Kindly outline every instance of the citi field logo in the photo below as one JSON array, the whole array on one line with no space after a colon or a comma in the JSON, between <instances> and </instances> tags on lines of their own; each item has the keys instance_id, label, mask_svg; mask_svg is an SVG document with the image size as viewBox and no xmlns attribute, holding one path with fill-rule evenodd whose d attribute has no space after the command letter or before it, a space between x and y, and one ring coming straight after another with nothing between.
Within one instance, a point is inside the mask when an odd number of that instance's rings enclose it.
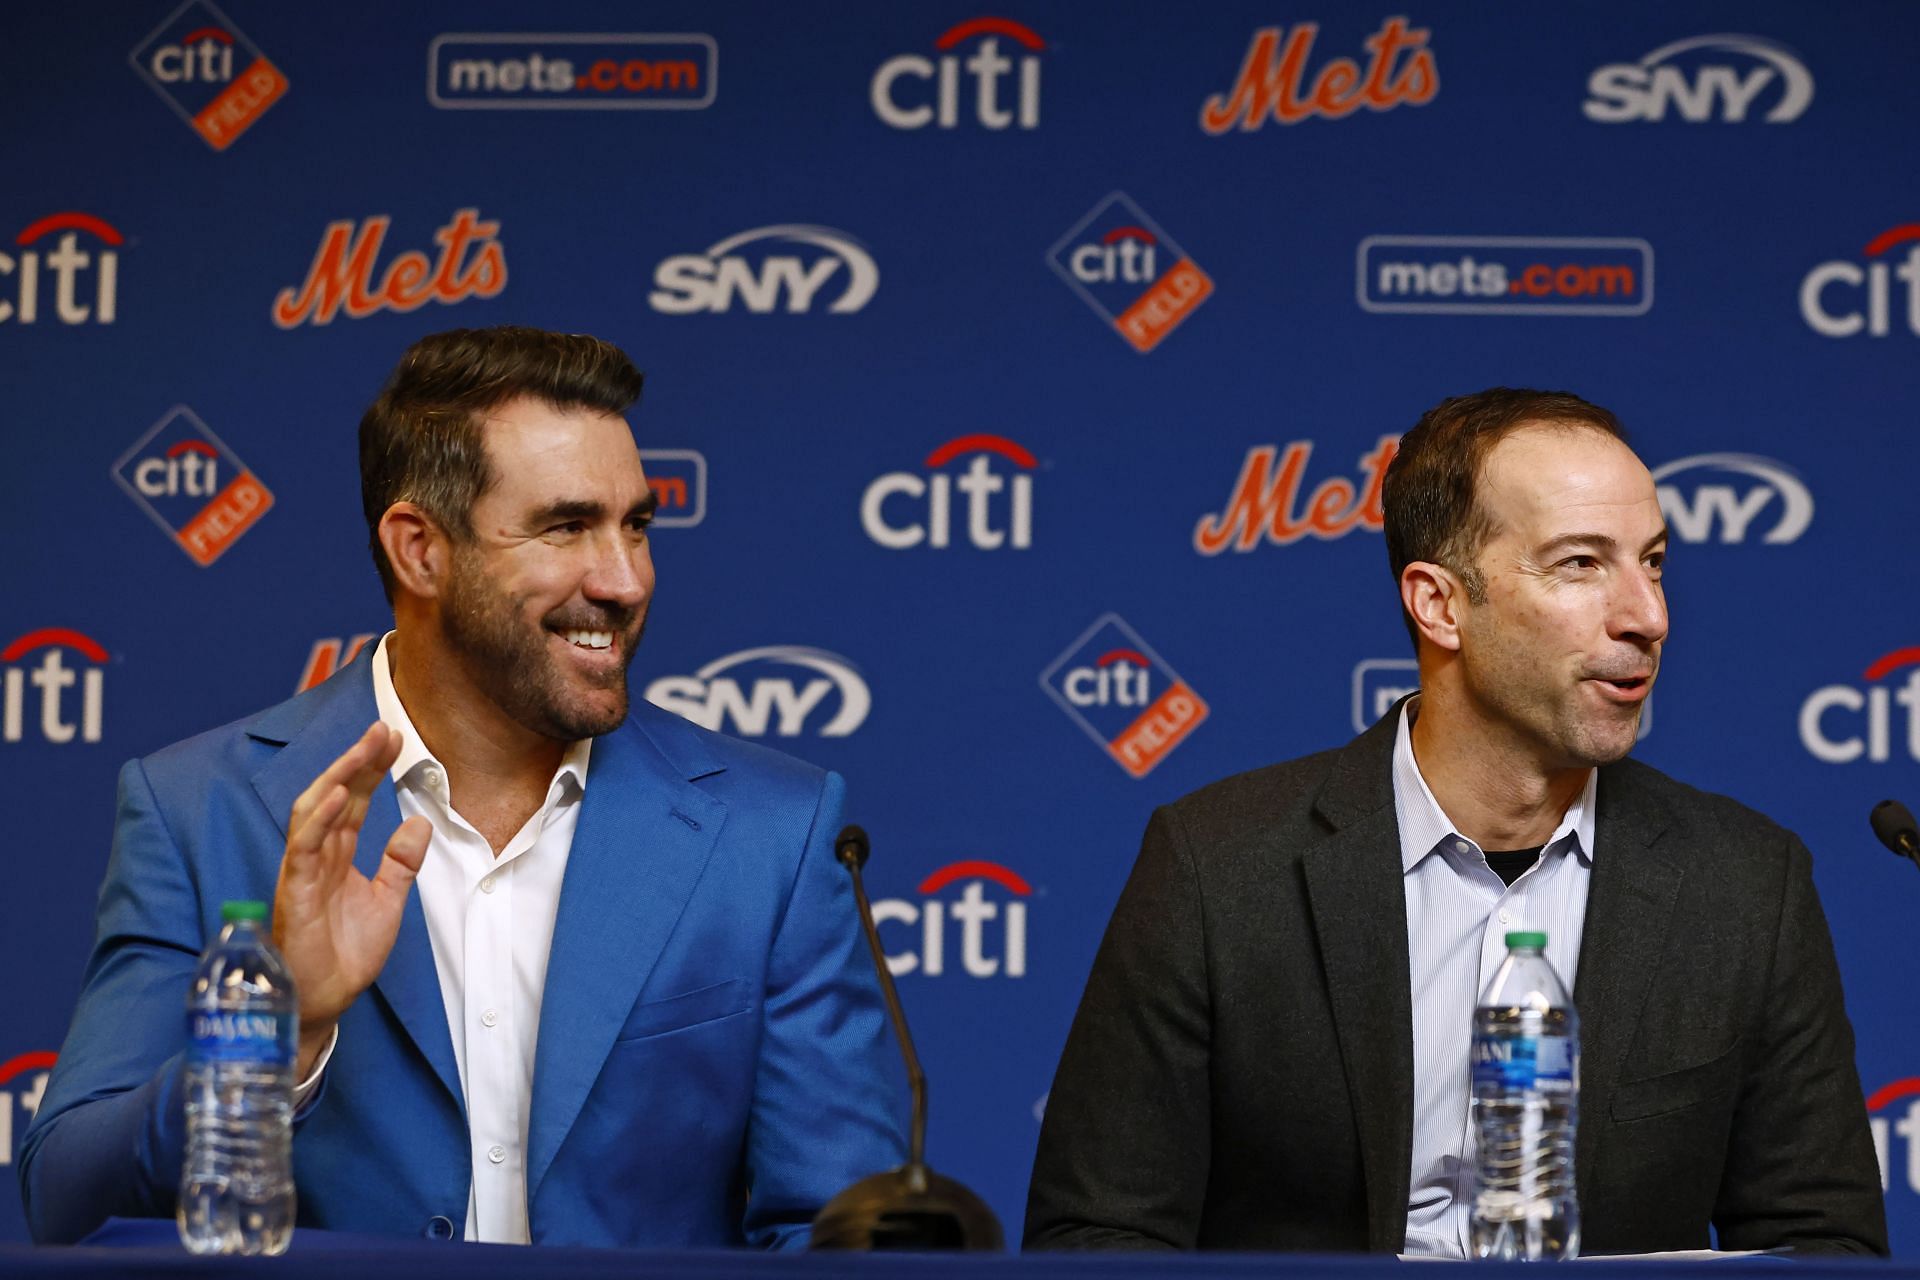
<instances>
[{"instance_id":1,"label":"citi field logo","mask_svg":"<svg viewBox=\"0 0 1920 1280\"><path fill-rule=\"evenodd\" d=\"M342 668L352 663L364 648L377 640L377 633L359 633L348 638L330 637L319 640L314 643L295 688L294 693L304 692L323 683Z\"/></svg>"},{"instance_id":2,"label":"citi field logo","mask_svg":"<svg viewBox=\"0 0 1920 1280\"><path fill-rule=\"evenodd\" d=\"M1139 353L1150 352L1213 293L1213 281L1126 194L1116 191L1107 196L1048 251L1047 262L1066 284Z\"/></svg>"},{"instance_id":3,"label":"citi field logo","mask_svg":"<svg viewBox=\"0 0 1920 1280\"><path fill-rule=\"evenodd\" d=\"M205 142L216 151L225 150L287 92L288 83L283 73L209 0L188 0L128 55L132 67Z\"/></svg>"},{"instance_id":4,"label":"citi field logo","mask_svg":"<svg viewBox=\"0 0 1920 1280\"><path fill-rule=\"evenodd\" d=\"M1868 242L1863 251L1864 264L1838 259L1819 264L1804 278L1798 298L1802 317L1807 325L1825 337L1845 338L1863 334L1883 338L1893 331L1890 311L1891 279L1896 278L1905 286L1904 329L1909 334L1920 337L1920 242L1920 222L1892 226ZM1902 243L1910 246L1896 266L1887 252Z\"/></svg>"},{"instance_id":5,"label":"citi field logo","mask_svg":"<svg viewBox=\"0 0 1920 1280\"><path fill-rule=\"evenodd\" d=\"M1757 540L1767 545L1791 544L1804 534L1814 515L1814 500L1804 483L1785 465L1769 458L1737 453L1712 453L1685 457L1664 464L1652 472L1659 505L1671 531L1680 541L1696 544L1714 542L1737 545L1745 542L1750 532L1760 534ZM1755 522L1764 512L1769 518L1759 526Z\"/></svg>"},{"instance_id":6,"label":"citi field logo","mask_svg":"<svg viewBox=\"0 0 1920 1280\"><path fill-rule=\"evenodd\" d=\"M1290 126L1315 117L1340 120L1363 107L1375 112L1430 103L1440 90L1436 58L1427 45L1430 29L1410 27L1406 16L1393 16L1362 42L1370 57L1364 71L1354 58L1336 57L1326 62L1308 83L1308 69L1319 25L1312 22L1296 23L1289 34L1283 27L1264 27L1254 34L1234 84L1227 92L1208 97L1199 116L1202 129L1215 137L1236 128L1244 132L1256 130L1271 122Z\"/></svg>"},{"instance_id":7,"label":"citi field logo","mask_svg":"<svg viewBox=\"0 0 1920 1280\"><path fill-rule=\"evenodd\" d=\"M1418 665L1416 659L1367 659L1355 664L1352 677L1351 729L1356 733L1363 732L1379 721L1403 698L1419 691ZM1644 740L1652 730L1652 693L1641 704L1636 740Z\"/></svg>"},{"instance_id":8,"label":"citi field logo","mask_svg":"<svg viewBox=\"0 0 1920 1280\"><path fill-rule=\"evenodd\" d=\"M1816 758L1831 764L1847 764L1862 760L1880 764L1892 759L1893 703L1904 709L1904 752L1911 761L1920 762L1920 645L1893 650L1874 661L1864 672L1862 685L1832 684L1816 690L1803 702L1798 724L1802 745ZM1904 684L1882 683L1890 674L1907 668Z\"/></svg>"},{"instance_id":9,"label":"citi field logo","mask_svg":"<svg viewBox=\"0 0 1920 1280\"><path fill-rule=\"evenodd\" d=\"M1040 685L1064 712L1107 754L1133 778L1143 778L1194 731L1209 715L1209 706L1118 614L1104 614L1040 675Z\"/></svg>"},{"instance_id":10,"label":"citi field logo","mask_svg":"<svg viewBox=\"0 0 1920 1280\"><path fill-rule=\"evenodd\" d=\"M1363 311L1406 314L1505 314L1634 316L1646 313L1653 304L1653 247L1637 238L1567 238L1374 235L1359 243L1356 265L1356 298Z\"/></svg>"},{"instance_id":11,"label":"citi field logo","mask_svg":"<svg viewBox=\"0 0 1920 1280\"><path fill-rule=\"evenodd\" d=\"M1033 453L1006 437L984 433L954 437L931 452L922 464L930 474L901 471L880 475L865 489L860 506L861 525L869 538L887 549L905 550L921 546L939 550L954 544L954 494L957 489L965 509L963 539L978 550L1026 550L1032 547L1033 471L1039 466ZM963 457L970 460L953 474L940 469Z\"/></svg>"},{"instance_id":12,"label":"citi field logo","mask_svg":"<svg viewBox=\"0 0 1920 1280\"><path fill-rule=\"evenodd\" d=\"M13 277L12 299L0 295L0 323L35 324L42 318L41 280L43 269L52 275L52 317L63 325L112 324L117 314L118 249L124 244L124 235L105 220L80 211L65 211L46 216L27 225L15 236L16 254L0 253L0 275ZM83 231L93 251L81 249ZM44 242L57 235L50 252Z\"/></svg>"},{"instance_id":13,"label":"citi field logo","mask_svg":"<svg viewBox=\"0 0 1920 1280\"><path fill-rule=\"evenodd\" d=\"M1024 131L1039 127L1041 112L1041 63L1038 54L1046 48L1041 36L1023 24L1000 17L978 17L952 26L935 40L936 60L916 54L901 54L881 63L870 82L870 102L877 117L888 127L914 131L931 125L952 130L962 123L962 73L969 80L968 117L983 128L999 131L1015 125ZM1012 56L1002 53L1002 38L1008 41ZM969 41L976 41L969 56L962 56Z\"/></svg>"},{"instance_id":14,"label":"citi field logo","mask_svg":"<svg viewBox=\"0 0 1920 1280\"><path fill-rule=\"evenodd\" d=\"M24 1132L25 1122L36 1114L57 1055L50 1050L20 1054L0 1063L0 1166L15 1162L17 1148L17 1133ZM15 1118L16 1109L21 1112L23 1122L16 1129Z\"/></svg>"},{"instance_id":15,"label":"citi field logo","mask_svg":"<svg viewBox=\"0 0 1920 1280\"><path fill-rule=\"evenodd\" d=\"M1814 79L1799 58L1783 45L1752 35L1716 34L1686 38L1657 48L1636 62L1599 66L1589 78L1583 112L1587 119L1602 123L1659 122L1675 111L1683 121L1743 123L1764 94L1771 103L1762 120L1776 124L1794 121L1804 113L1814 94Z\"/></svg>"},{"instance_id":16,"label":"citi field logo","mask_svg":"<svg viewBox=\"0 0 1920 1280\"><path fill-rule=\"evenodd\" d=\"M694 450L672 449L641 449L639 453L650 490L658 502L653 525L657 528L693 527L701 524L706 513L707 493L707 462L703 454Z\"/></svg>"},{"instance_id":17,"label":"citi field logo","mask_svg":"<svg viewBox=\"0 0 1920 1280\"><path fill-rule=\"evenodd\" d=\"M822 738L846 737L859 728L871 709L871 694L866 682L848 659L826 651L798 646L770 646L732 653L707 664L691 676L667 676L654 680L646 689L646 700L706 728L751 739L770 735L792 739L805 733Z\"/></svg>"},{"instance_id":18,"label":"citi field logo","mask_svg":"<svg viewBox=\"0 0 1920 1280\"><path fill-rule=\"evenodd\" d=\"M810 312L830 281L838 290L824 309L831 314L850 314L865 308L877 289L880 271L865 247L844 232L819 226L785 224L752 229L719 241L702 253L673 255L658 264L648 301L655 310L672 315L731 311L736 301L755 314ZM800 252L769 252L775 246Z\"/></svg>"},{"instance_id":19,"label":"citi field logo","mask_svg":"<svg viewBox=\"0 0 1920 1280\"><path fill-rule=\"evenodd\" d=\"M702 109L713 104L717 91L717 44L710 34L593 34L450 33L438 36L429 45L427 97L439 109L568 110Z\"/></svg>"},{"instance_id":20,"label":"citi field logo","mask_svg":"<svg viewBox=\"0 0 1920 1280\"><path fill-rule=\"evenodd\" d=\"M1883 1193L1892 1188L1892 1139L1896 1136L1903 1140L1902 1180L1909 1191L1920 1195L1920 1076L1893 1080L1867 1096L1865 1105L1870 1117L1870 1129L1877 1156Z\"/></svg>"},{"instance_id":21,"label":"citi field logo","mask_svg":"<svg viewBox=\"0 0 1920 1280\"><path fill-rule=\"evenodd\" d=\"M1324 479L1302 503L1308 467L1315 446L1312 441L1294 441L1283 448L1267 444L1249 449L1222 510L1202 517L1195 526L1193 545L1197 553L1210 557L1228 549L1244 553L1263 545L1287 546L1309 536L1327 541L1358 530L1378 531L1383 527L1382 488L1386 471L1397 451L1399 436L1385 435L1357 461L1362 477L1358 483L1340 476Z\"/></svg>"},{"instance_id":22,"label":"citi field logo","mask_svg":"<svg viewBox=\"0 0 1920 1280\"><path fill-rule=\"evenodd\" d=\"M951 946L957 941L961 971L972 978L1021 978L1027 974L1027 901L1034 891L1022 876L1001 864L982 860L966 860L947 864L928 875L917 888L920 900L893 898L871 903L876 928L894 923L916 931L907 950L886 953L888 969L895 977L916 973L935 978L947 972ZM988 896L989 885L997 889L993 897ZM997 955L992 947L997 933Z\"/></svg>"},{"instance_id":23,"label":"citi field logo","mask_svg":"<svg viewBox=\"0 0 1920 1280\"><path fill-rule=\"evenodd\" d=\"M112 475L125 492L195 563L204 568L214 562L274 506L274 496L189 407L178 404L149 429L115 464Z\"/></svg>"},{"instance_id":24,"label":"citi field logo","mask_svg":"<svg viewBox=\"0 0 1920 1280\"><path fill-rule=\"evenodd\" d=\"M432 235L439 250L435 259L416 249L395 255L375 284L376 266L391 220L390 215L372 215L360 222L342 220L328 224L302 285L281 289L270 312L275 324L282 329L329 324L343 309L348 318L361 319L383 310L406 313L432 302L452 304L471 298L493 298L504 290L508 277L498 221L482 221L476 208L464 208Z\"/></svg>"},{"instance_id":25,"label":"citi field logo","mask_svg":"<svg viewBox=\"0 0 1920 1280\"><path fill-rule=\"evenodd\" d=\"M38 701L36 740L62 746L74 742L99 743L103 731L104 669L110 658L106 650L89 636L68 628L45 628L24 633L0 650L0 742L18 743L28 739L28 701ZM77 720L69 717L75 712L65 695L79 685ZM85 660L78 669L68 665L69 653ZM37 698L27 692L29 684L37 693Z\"/></svg>"}]
</instances>

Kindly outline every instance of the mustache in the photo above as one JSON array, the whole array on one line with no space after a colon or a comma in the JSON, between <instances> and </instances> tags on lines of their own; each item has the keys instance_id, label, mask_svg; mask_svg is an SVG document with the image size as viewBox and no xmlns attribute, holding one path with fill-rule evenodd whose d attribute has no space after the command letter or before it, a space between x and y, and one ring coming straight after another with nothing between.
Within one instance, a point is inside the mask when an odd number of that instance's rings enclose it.
<instances>
[{"instance_id":1,"label":"mustache","mask_svg":"<svg viewBox=\"0 0 1920 1280\"><path fill-rule=\"evenodd\" d=\"M557 630L587 630L610 631L623 636L630 630L639 615L638 611L614 606L589 606L585 608L573 607L547 614L542 622L548 627Z\"/></svg>"},{"instance_id":2,"label":"mustache","mask_svg":"<svg viewBox=\"0 0 1920 1280\"><path fill-rule=\"evenodd\" d=\"M1652 680L1657 674L1660 663L1657 653L1644 656L1601 663L1589 668L1585 678L1615 681L1642 679Z\"/></svg>"}]
</instances>

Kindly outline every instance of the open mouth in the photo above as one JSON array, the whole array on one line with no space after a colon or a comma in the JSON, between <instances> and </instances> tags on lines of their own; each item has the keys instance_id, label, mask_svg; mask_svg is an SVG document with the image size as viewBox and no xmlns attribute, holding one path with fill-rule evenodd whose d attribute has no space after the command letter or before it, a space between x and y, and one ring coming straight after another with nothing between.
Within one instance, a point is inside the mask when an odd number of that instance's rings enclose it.
<instances>
[{"instance_id":1,"label":"open mouth","mask_svg":"<svg viewBox=\"0 0 1920 1280\"><path fill-rule=\"evenodd\" d=\"M604 651L613 648L615 635L613 631L597 630L570 629L557 632L560 638L576 648L588 651Z\"/></svg>"}]
</instances>

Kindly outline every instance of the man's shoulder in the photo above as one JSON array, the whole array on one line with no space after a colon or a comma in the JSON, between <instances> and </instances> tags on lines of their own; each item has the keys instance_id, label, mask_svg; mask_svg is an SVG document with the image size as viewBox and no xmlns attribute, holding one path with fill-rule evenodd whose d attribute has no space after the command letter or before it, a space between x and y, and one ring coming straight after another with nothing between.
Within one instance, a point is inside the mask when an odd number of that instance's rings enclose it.
<instances>
[{"instance_id":1,"label":"man's shoulder","mask_svg":"<svg viewBox=\"0 0 1920 1280\"><path fill-rule=\"evenodd\" d=\"M285 744L326 707L357 692L351 685L355 669L347 668L324 683L279 702L175 742L140 757L132 762L157 789L170 782L205 785L222 776L249 776L280 746ZM365 697L371 708L370 682ZM358 678L368 679L363 668Z\"/></svg>"},{"instance_id":2,"label":"man's shoulder","mask_svg":"<svg viewBox=\"0 0 1920 1280\"><path fill-rule=\"evenodd\" d=\"M1665 838L1680 838L1691 851L1747 856L1760 849L1800 845L1799 837L1769 816L1732 797L1689 785L1646 763L1628 758L1602 768L1598 791L1600 816L1605 817L1611 803L1624 802L1637 808L1653 807L1666 824Z\"/></svg>"},{"instance_id":3,"label":"man's shoulder","mask_svg":"<svg viewBox=\"0 0 1920 1280\"><path fill-rule=\"evenodd\" d=\"M1195 848L1221 849L1251 838L1269 839L1276 832L1309 823L1315 800L1335 772L1350 763L1354 744L1349 744L1232 775L1196 789L1165 806L1165 811Z\"/></svg>"}]
</instances>

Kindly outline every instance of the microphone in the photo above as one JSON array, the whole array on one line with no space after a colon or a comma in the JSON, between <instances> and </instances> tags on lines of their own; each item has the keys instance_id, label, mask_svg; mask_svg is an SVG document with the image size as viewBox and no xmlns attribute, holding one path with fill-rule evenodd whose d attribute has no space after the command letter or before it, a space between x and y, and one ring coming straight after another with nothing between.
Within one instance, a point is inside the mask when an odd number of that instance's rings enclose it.
<instances>
[{"instance_id":1,"label":"microphone","mask_svg":"<svg viewBox=\"0 0 1920 1280\"><path fill-rule=\"evenodd\" d=\"M1889 850L1912 861L1920 867L1920 828L1916 827L1915 818L1906 806L1895 800L1887 799L1875 805L1869 817L1874 833Z\"/></svg>"},{"instance_id":2,"label":"microphone","mask_svg":"<svg viewBox=\"0 0 1920 1280\"><path fill-rule=\"evenodd\" d=\"M820 1210L813 1222L810 1249L945 1251L950 1250L1001 1250L1005 1248L1002 1227L990 1208L965 1185L933 1172L925 1163L926 1083L878 934L861 874L870 854L870 841L861 826L848 825L835 840L835 855L851 876L861 922L908 1075L913 1104L908 1163L860 1180L840 1192Z\"/></svg>"}]
</instances>

